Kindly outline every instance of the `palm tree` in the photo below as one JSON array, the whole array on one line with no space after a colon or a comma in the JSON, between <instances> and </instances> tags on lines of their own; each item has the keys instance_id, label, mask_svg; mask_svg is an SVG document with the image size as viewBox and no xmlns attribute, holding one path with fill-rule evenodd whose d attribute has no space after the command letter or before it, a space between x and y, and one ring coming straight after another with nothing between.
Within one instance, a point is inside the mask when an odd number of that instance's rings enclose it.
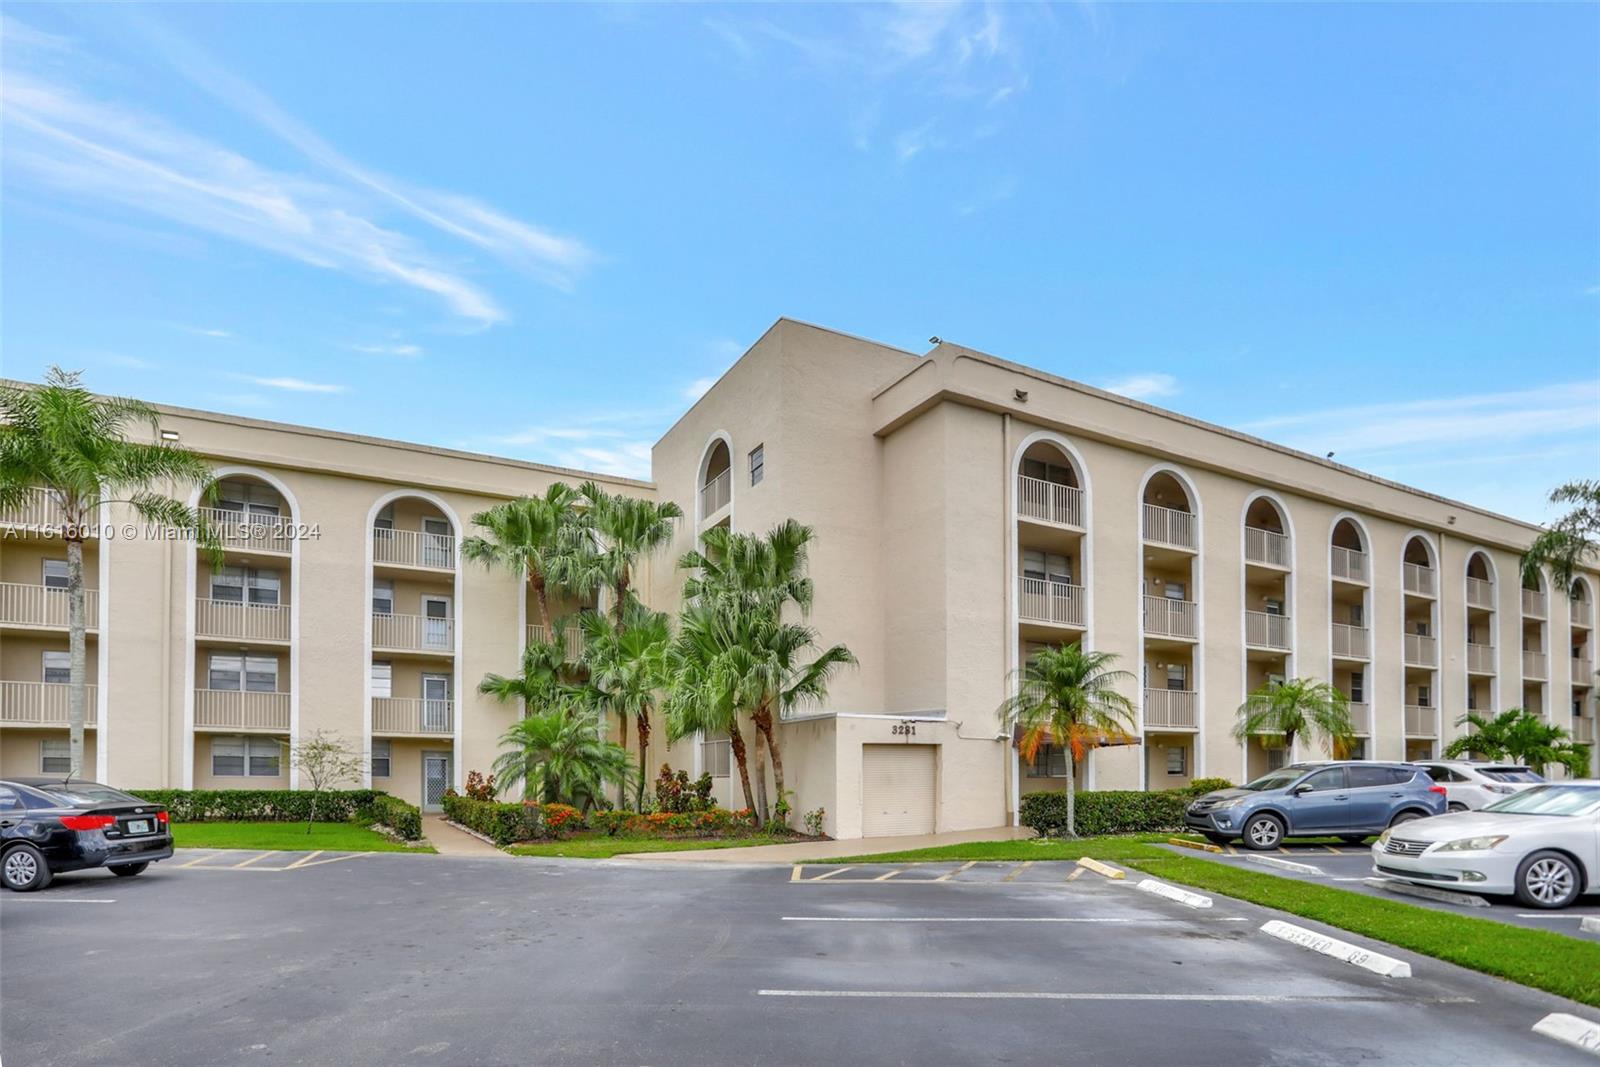
<instances>
[{"instance_id":1,"label":"palm tree","mask_svg":"<svg viewBox=\"0 0 1600 1067\"><path fill-rule=\"evenodd\" d=\"M461 544L462 557L490 567L503 566L527 582L535 594L542 626L552 634L554 622L548 601L552 585L559 590L571 556L576 546L576 493L571 487L559 482L551 485L543 496L523 497L502 503L472 516L472 522L488 534L466 537Z\"/></svg>"},{"instance_id":2,"label":"palm tree","mask_svg":"<svg viewBox=\"0 0 1600 1067\"><path fill-rule=\"evenodd\" d=\"M600 802L605 783L627 782L633 770L625 750L598 735L594 713L575 700L567 705L518 720L500 737L503 750L492 765L498 790L523 782L526 795L537 795L543 803L567 803L586 811Z\"/></svg>"},{"instance_id":3,"label":"palm tree","mask_svg":"<svg viewBox=\"0 0 1600 1067\"><path fill-rule=\"evenodd\" d=\"M636 807L642 809L647 768L646 763L651 730L651 714L659 692L668 683L667 652L671 642L670 620L666 614L651 611L634 600L625 614L625 625L619 625L614 616L586 613L581 618L585 641L584 662L589 670L589 681L602 705L618 716L623 738L627 733L627 719L631 714L636 725L639 750L639 775L636 784Z\"/></svg>"},{"instance_id":4,"label":"palm tree","mask_svg":"<svg viewBox=\"0 0 1600 1067\"><path fill-rule=\"evenodd\" d=\"M780 610L785 603L795 603L803 613L810 613L815 588L807 575L809 544L814 536L814 529L787 518L761 538L748 534L735 534L725 527L714 528L701 536L701 549L688 551L680 559L678 568L699 572L685 581L683 593L686 600L714 599L722 602L733 598L752 606Z\"/></svg>"},{"instance_id":5,"label":"palm tree","mask_svg":"<svg viewBox=\"0 0 1600 1067\"><path fill-rule=\"evenodd\" d=\"M1548 568L1557 585L1570 592L1579 568L1600 558L1600 480L1581 480L1560 485L1548 496L1551 503L1573 505L1572 510L1542 531L1522 556L1522 573L1525 581L1536 581L1541 568Z\"/></svg>"},{"instance_id":6,"label":"palm tree","mask_svg":"<svg viewBox=\"0 0 1600 1067\"><path fill-rule=\"evenodd\" d=\"M20 506L41 486L64 521L61 533L66 545L70 664L69 691L70 777L81 776L87 707L85 594L83 576L83 543L107 504L126 504L143 520L191 534L203 549L220 562L219 540L194 508L151 488L159 484L175 491L194 488L206 502L215 497L215 484L209 465L195 454L171 444L130 442L127 434L137 426L147 428L153 440L160 442L160 419L154 408L133 399L97 397L81 385L81 373L50 367L41 386L0 386L0 511Z\"/></svg>"},{"instance_id":7,"label":"palm tree","mask_svg":"<svg viewBox=\"0 0 1600 1067\"><path fill-rule=\"evenodd\" d=\"M1490 719L1469 712L1456 721L1458 726L1471 726L1473 731L1451 741L1444 751L1445 758L1455 758L1468 753L1479 758L1511 760L1528 766L1541 774L1550 763L1560 765L1577 777L1587 773L1590 756L1589 746L1571 741L1568 732L1521 708L1512 708Z\"/></svg>"},{"instance_id":8,"label":"palm tree","mask_svg":"<svg viewBox=\"0 0 1600 1067\"><path fill-rule=\"evenodd\" d=\"M1347 696L1331 684L1306 678L1296 678L1278 682L1269 682L1250 694L1238 710L1232 736L1244 743L1254 735L1292 751L1296 737L1324 738L1331 750L1347 750L1355 741Z\"/></svg>"},{"instance_id":9,"label":"palm tree","mask_svg":"<svg viewBox=\"0 0 1600 1067\"><path fill-rule=\"evenodd\" d=\"M575 699L581 688L574 675L577 666L565 660L563 633L558 622L557 630L548 641L532 640L524 648L520 673L509 677L491 673L485 675L478 687L478 691L502 703L521 702L527 714L543 714L567 704Z\"/></svg>"},{"instance_id":10,"label":"palm tree","mask_svg":"<svg viewBox=\"0 0 1600 1067\"><path fill-rule=\"evenodd\" d=\"M743 658L725 632L726 615L706 605L690 604L680 616L679 633L669 652L669 679L663 704L670 743L698 734L728 734L731 755L738 770L745 807L757 814L760 810L753 792L747 750L742 731L741 706L736 702L737 680L743 672Z\"/></svg>"},{"instance_id":11,"label":"palm tree","mask_svg":"<svg viewBox=\"0 0 1600 1067\"><path fill-rule=\"evenodd\" d=\"M621 494L610 494L592 481L583 484L578 491L582 506L581 523L590 536L583 541L580 551L571 558L568 582L575 588L590 590L604 586L612 593L612 616L619 627L626 628L626 607L632 597L631 588L637 563L669 544L673 535L675 520L683 514L678 505L670 501L657 502Z\"/></svg>"}]
</instances>

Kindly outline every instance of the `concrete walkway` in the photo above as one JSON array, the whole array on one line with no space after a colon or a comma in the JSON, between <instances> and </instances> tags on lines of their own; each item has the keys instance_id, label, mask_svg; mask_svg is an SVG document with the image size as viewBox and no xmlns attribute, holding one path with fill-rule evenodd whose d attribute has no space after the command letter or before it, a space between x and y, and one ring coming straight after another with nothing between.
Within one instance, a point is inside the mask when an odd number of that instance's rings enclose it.
<instances>
[{"instance_id":1,"label":"concrete walkway","mask_svg":"<svg viewBox=\"0 0 1600 1067\"><path fill-rule=\"evenodd\" d=\"M932 834L749 846L734 848L616 855L615 860L661 861L703 863L768 863L788 865L803 861L872 854L878 854L981 841L1025 839L1034 836L1034 831L1028 828L1005 826L992 828Z\"/></svg>"},{"instance_id":2,"label":"concrete walkway","mask_svg":"<svg viewBox=\"0 0 1600 1067\"><path fill-rule=\"evenodd\" d=\"M423 816L423 835L436 849L440 855L474 857L496 857L509 858L506 854L490 844L447 823L440 814L428 814Z\"/></svg>"}]
</instances>

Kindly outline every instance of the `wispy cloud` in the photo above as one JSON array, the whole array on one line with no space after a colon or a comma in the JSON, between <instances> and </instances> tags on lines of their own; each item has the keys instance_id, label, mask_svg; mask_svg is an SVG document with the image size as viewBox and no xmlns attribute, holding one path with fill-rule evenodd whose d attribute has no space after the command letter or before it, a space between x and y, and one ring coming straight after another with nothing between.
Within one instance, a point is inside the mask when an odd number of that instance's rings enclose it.
<instances>
[{"instance_id":1,"label":"wispy cloud","mask_svg":"<svg viewBox=\"0 0 1600 1067\"><path fill-rule=\"evenodd\" d=\"M709 376L695 379L682 389L683 397L692 402L697 400L705 394L715 383L717 378Z\"/></svg>"},{"instance_id":2,"label":"wispy cloud","mask_svg":"<svg viewBox=\"0 0 1600 1067\"><path fill-rule=\"evenodd\" d=\"M957 213L961 215L972 215L994 205L1010 199L1015 196L1018 188L1018 182L1015 176L1006 175L993 182L970 199L957 205Z\"/></svg>"},{"instance_id":3,"label":"wispy cloud","mask_svg":"<svg viewBox=\"0 0 1600 1067\"><path fill-rule=\"evenodd\" d=\"M896 157L901 163L907 163L930 147L941 147L943 143L933 132L935 121L931 119L917 127L903 131L894 137L894 149Z\"/></svg>"},{"instance_id":4,"label":"wispy cloud","mask_svg":"<svg viewBox=\"0 0 1600 1067\"><path fill-rule=\"evenodd\" d=\"M476 443L500 450L510 450L532 461L635 478L649 478L653 437L642 436L657 419L656 413L625 413L599 417L590 421L530 426L514 432L481 439Z\"/></svg>"},{"instance_id":5,"label":"wispy cloud","mask_svg":"<svg viewBox=\"0 0 1600 1067\"><path fill-rule=\"evenodd\" d=\"M365 354L403 357L407 358L420 356L424 351L422 347L415 344L405 343L398 344L355 344L350 346L351 350Z\"/></svg>"},{"instance_id":6,"label":"wispy cloud","mask_svg":"<svg viewBox=\"0 0 1600 1067\"><path fill-rule=\"evenodd\" d=\"M292 377L258 377L239 375L240 379L261 387L300 393L333 394L347 392L347 387L339 384L323 383Z\"/></svg>"},{"instance_id":7,"label":"wispy cloud","mask_svg":"<svg viewBox=\"0 0 1600 1067\"><path fill-rule=\"evenodd\" d=\"M1150 400L1173 396L1180 392L1179 382L1173 375L1162 373L1140 373L1101 383L1100 387L1106 391L1137 400Z\"/></svg>"},{"instance_id":8,"label":"wispy cloud","mask_svg":"<svg viewBox=\"0 0 1600 1067\"><path fill-rule=\"evenodd\" d=\"M188 332L196 335L220 339L229 339L233 337L233 333L227 330L212 328L205 328L189 326L183 328Z\"/></svg>"}]
</instances>

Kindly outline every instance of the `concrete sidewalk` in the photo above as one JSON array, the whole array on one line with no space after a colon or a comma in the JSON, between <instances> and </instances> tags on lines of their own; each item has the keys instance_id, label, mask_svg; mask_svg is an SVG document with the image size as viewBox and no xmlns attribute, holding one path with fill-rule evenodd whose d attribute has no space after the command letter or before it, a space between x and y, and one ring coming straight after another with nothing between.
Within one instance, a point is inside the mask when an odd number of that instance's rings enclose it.
<instances>
[{"instance_id":1,"label":"concrete sidewalk","mask_svg":"<svg viewBox=\"0 0 1600 1067\"><path fill-rule=\"evenodd\" d=\"M460 830L450 824L440 815L430 814L423 817L423 835L436 849L439 855L473 857L493 857L510 858L503 852L487 842Z\"/></svg>"},{"instance_id":2,"label":"concrete sidewalk","mask_svg":"<svg viewBox=\"0 0 1600 1067\"><path fill-rule=\"evenodd\" d=\"M1023 839L1035 836L1033 830L1021 827L1004 826L991 828L931 834L763 845L735 848L628 854L617 855L613 860L698 863L767 863L789 865L803 861L872 854L879 854L981 841Z\"/></svg>"}]
</instances>

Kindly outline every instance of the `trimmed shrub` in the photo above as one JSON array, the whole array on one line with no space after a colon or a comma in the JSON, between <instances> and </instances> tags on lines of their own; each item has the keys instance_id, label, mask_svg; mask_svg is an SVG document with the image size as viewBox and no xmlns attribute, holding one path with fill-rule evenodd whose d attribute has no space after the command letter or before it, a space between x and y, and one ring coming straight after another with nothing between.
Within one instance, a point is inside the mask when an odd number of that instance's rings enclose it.
<instances>
[{"instance_id":1,"label":"trimmed shrub","mask_svg":"<svg viewBox=\"0 0 1600 1067\"><path fill-rule=\"evenodd\" d=\"M1192 796L1197 796L1219 790L1233 788L1233 783L1229 779L1218 777L1197 778L1182 790Z\"/></svg>"},{"instance_id":2,"label":"trimmed shrub","mask_svg":"<svg viewBox=\"0 0 1600 1067\"><path fill-rule=\"evenodd\" d=\"M422 820L419 808L391 795L379 793L374 798L366 813L372 822L384 825L406 840L419 840L422 836Z\"/></svg>"},{"instance_id":3,"label":"trimmed shrub","mask_svg":"<svg viewBox=\"0 0 1600 1067\"><path fill-rule=\"evenodd\" d=\"M630 835L641 831L644 825L644 817L636 813L618 809L608 809L594 812L590 815L588 821L591 828L608 836L616 836L620 833Z\"/></svg>"},{"instance_id":4,"label":"trimmed shrub","mask_svg":"<svg viewBox=\"0 0 1600 1067\"><path fill-rule=\"evenodd\" d=\"M539 807L545 831L551 835L584 829L584 815L576 808L570 805L559 803L546 803Z\"/></svg>"},{"instance_id":5,"label":"trimmed shrub","mask_svg":"<svg viewBox=\"0 0 1600 1067\"><path fill-rule=\"evenodd\" d=\"M209 790L133 789L126 791L148 802L165 806L173 820L179 822L225 821L305 821L310 814L312 793L308 790ZM342 822L367 820L376 798L388 795L374 789L355 790L325 790L318 796L316 814L319 822Z\"/></svg>"},{"instance_id":6,"label":"trimmed shrub","mask_svg":"<svg viewBox=\"0 0 1600 1067\"><path fill-rule=\"evenodd\" d=\"M541 837L542 823L540 806L477 800L447 792L442 801L445 814L450 820L484 835L499 845Z\"/></svg>"},{"instance_id":7,"label":"trimmed shrub","mask_svg":"<svg viewBox=\"0 0 1600 1067\"><path fill-rule=\"evenodd\" d=\"M1087 791L1077 793L1075 808L1077 835L1096 836L1117 834L1174 832L1184 829L1184 808L1193 796L1187 789L1155 792L1131 791ZM1045 836L1066 834L1067 830L1067 798L1065 792L1036 792L1022 797L1020 822Z\"/></svg>"}]
</instances>

